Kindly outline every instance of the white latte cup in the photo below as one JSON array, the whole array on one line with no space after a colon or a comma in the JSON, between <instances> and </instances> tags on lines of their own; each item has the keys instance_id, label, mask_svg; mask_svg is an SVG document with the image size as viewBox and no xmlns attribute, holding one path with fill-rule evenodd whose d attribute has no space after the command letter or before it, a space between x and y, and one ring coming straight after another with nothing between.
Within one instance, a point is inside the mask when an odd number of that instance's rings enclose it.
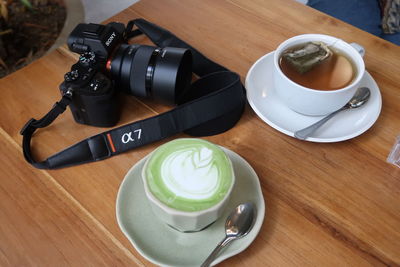
<instances>
[{"instance_id":1,"label":"white latte cup","mask_svg":"<svg viewBox=\"0 0 400 267\"><path fill-rule=\"evenodd\" d=\"M222 148L205 140L194 138L180 138L163 144L150 154L142 170L142 177L146 196L154 213L159 219L175 229L184 232L200 231L218 219L222 214L229 200L235 181L235 177L232 162Z\"/></svg>"},{"instance_id":2,"label":"white latte cup","mask_svg":"<svg viewBox=\"0 0 400 267\"><path fill-rule=\"evenodd\" d=\"M305 34L290 38L279 45L274 54L273 80L276 92L280 99L291 109L301 114L314 116L325 115L330 113L344 106L352 97L359 86L362 78L365 72L365 65L362 57L364 54L364 47L354 43L350 44L340 39L331 36L319 34ZM296 83L288 78L282 71L279 65L279 61L281 56L284 51L291 47L313 41L321 41L325 43L329 46L344 53L354 64L356 74L351 83L346 87L334 90L318 90L305 87Z\"/></svg>"}]
</instances>

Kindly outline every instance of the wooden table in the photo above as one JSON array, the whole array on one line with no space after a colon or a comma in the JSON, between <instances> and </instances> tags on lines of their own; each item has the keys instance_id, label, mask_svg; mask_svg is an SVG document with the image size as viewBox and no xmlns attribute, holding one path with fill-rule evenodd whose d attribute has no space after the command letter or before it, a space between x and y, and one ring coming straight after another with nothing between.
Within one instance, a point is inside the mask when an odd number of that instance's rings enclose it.
<instances>
[{"instance_id":1,"label":"wooden table","mask_svg":"<svg viewBox=\"0 0 400 267\"><path fill-rule=\"evenodd\" d=\"M143 17L170 30L214 60L239 73L243 80L251 65L261 56L274 50L279 43L292 36L305 33L324 33L339 37L350 42L356 41L366 47L366 68L379 85L383 100L382 112L376 124L361 136L345 142L326 144L300 141L276 131L259 119L249 106L237 126L223 134L205 138L239 153L252 165L259 176L267 208L264 224L254 243L246 251L220 264L225 266L363 266L400 265L400 169L385 162L386 158L400 130L400 48L349 25L290 0L227 0L213 1L143 0L112 18L125 23L135 17ZM152 265L135 250L119 229L115 216L115 203L117 191L124 176L130 167L166 140L100 162L52 171L34 169L22 157L20 129L30 117L40 118L59 97L58 86L76 58L65 49L58 50L0 81L0 147L0 266L113 266ZM104 130L75 124L69 111L44 130L39 130L33 140L36 156L44 158L78 141ZM153 102L126 97L120 125L148 117L170 108ZM143 36L134 42L149 43Z\"/></svg>"}]
</instances>

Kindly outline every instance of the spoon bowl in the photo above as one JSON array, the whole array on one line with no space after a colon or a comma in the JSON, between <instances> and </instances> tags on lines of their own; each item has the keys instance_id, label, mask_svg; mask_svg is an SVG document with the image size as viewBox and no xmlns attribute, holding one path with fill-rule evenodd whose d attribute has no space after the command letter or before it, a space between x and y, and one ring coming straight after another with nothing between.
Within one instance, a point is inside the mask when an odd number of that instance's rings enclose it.
<instances>
[{"instance_id":1,"label":"spoon bowl","mask_svg":"<svg viewBox=\"0 0 400 267\"><path fill-rule=\"evenodd\" d=\"M348 106L348 108L357 108L363 105L369 100L371 93L370 89L367 87L362 87L358 89L354 95L350 100L345 106L345 107Z\"/></svg>"},{"instance_id":2,"label":"spoon bowl","mask_svg":"<svg viewBox=\"0 0 400 267\"><path fill-rule=\"evenodd\" d=\"M221 250L232 241L245 236L250 232L254 224L256 216L256 209L254 204L247 202L239 205L231 212L226 221L225 226L225 238L221 241L211 253L201 266L201 267L205 267L210 266L212 262Z\"/></svg>"}]
</instances>

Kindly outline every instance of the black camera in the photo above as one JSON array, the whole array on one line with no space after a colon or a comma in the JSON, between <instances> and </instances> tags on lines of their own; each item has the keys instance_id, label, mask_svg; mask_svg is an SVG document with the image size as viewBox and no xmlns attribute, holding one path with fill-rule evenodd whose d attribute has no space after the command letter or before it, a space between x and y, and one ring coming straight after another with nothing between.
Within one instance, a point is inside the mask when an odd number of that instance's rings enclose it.
<instances>
[{"instance_id":1,"label":"black camera","mask_svg":"<svg viewBox=\"0 0 400 267\"><path fill-rule=\"evenodd\" d=\"M69 49L73 52L80 54L78 62L74 64L69 72L65 74L64 81L60 86L61 94L70 96L72 100L70 106L75 122L94 126L107 127L115 125L119 118L119 109L116 94L120 91L139 97L151 97L172 104L176 103L180 95L190 85L192 73L192 53L187 49L170 47L160 48L151 46L135 44L131 45L127 43L127 31L124 24L113 22L106 25L92 24L79 24L71 33L67 41Z\"/></svg>"}]
</instances>

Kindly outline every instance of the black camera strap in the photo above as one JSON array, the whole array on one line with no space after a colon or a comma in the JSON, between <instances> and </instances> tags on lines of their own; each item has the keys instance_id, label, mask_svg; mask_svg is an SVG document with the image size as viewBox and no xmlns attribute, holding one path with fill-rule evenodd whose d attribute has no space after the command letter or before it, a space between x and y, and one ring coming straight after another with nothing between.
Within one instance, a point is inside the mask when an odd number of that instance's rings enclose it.
<instances>
[{"instance_id":1,"label":"black camera strap","mask_svg":"<svg viewBox=\"0 0 400 267\"><path fill-rule=\"evenodd\" d=\"M193 55L193 72L199 77L182 96L177 107L164 113L139 121L128 124L93 136L81 141L41 162L35 161L31 153L30 145L32 136L36 129L45 127L54 121L57 116L64 112L71 101L69 93L65 94L41 120L30 119L21 131L23 138L23 148L25 159L35 167L42 169L52 169L66 167L101 160L118 154L174 135L183 132L193 136L207 136L222 133L232 128L241 117L246 101L243 85L241 84L239 75L210 60L195 49L168 31L143 19L137 19L128 23L126 34L127 39L142 33L149 37L155 44L162 48L168 46L190 49ZM135 24L138 29L132 30Z\"/></svg>"}]
</instances>

